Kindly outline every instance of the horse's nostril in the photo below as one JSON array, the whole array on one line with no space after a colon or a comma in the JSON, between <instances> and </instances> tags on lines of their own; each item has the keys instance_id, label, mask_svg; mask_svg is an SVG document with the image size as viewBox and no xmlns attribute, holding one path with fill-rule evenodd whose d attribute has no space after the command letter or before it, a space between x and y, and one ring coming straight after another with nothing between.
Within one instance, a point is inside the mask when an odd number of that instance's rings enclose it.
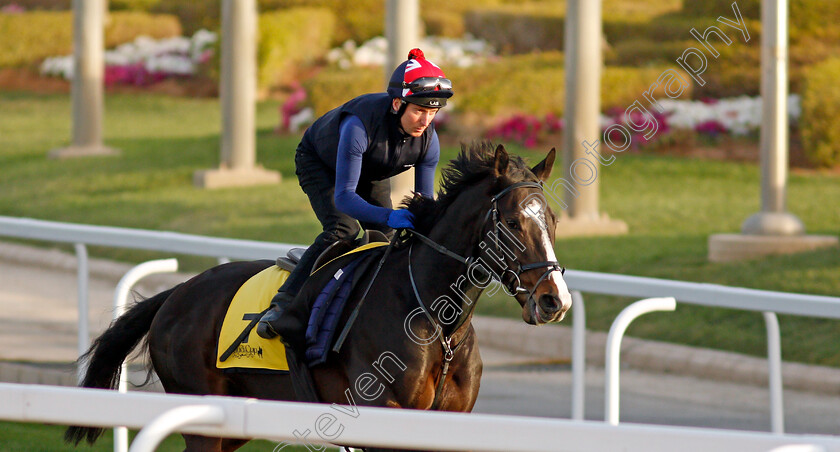
<instances>
[{"instance_id":1,"label":"horse's nostril","mask_svg":"<svg viewBox=\"0 0 840 452\"><path fill-rule=\"evenodd\" d=\"M555 295L551 294L542 294L539 299L539 303L542 309L548 313L552 313L557 311L562 307L559 297Z\"/></svg>"}]
</instances>

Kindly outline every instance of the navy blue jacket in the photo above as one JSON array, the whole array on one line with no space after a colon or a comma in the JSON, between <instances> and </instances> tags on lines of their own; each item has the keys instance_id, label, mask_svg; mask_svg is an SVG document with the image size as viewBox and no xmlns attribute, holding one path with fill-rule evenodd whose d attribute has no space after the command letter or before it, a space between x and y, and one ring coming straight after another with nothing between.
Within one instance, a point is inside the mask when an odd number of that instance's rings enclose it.
<instances>
[{"instance_id":1,"label":"navy blue jacket","mask_svg":"<svg viewBox=\"0 0 840 452\"><path fill-rule=\"evenodd\" d=\"M417 182L414 189L428 197L432 196L434 170L439 158L439 143L433 125L429 126L420 137L413 137L403 133L399 125L399 117L391 112L391 97L386 93L362 95L327 113L316 121L305 133L298 150L317 156L323 163L334 171L336 184L335 202L338 209L360 220L384 224L392 210L370 205L354 192L360 181L375 181L387 179L417 165Z\"/></svg>"}]
</instances>

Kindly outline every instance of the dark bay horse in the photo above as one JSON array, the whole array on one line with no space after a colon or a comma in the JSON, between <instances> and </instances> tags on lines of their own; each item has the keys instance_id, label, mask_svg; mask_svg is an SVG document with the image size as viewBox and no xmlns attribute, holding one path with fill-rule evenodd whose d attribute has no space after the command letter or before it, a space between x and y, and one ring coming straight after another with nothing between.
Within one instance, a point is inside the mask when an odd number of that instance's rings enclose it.
<instances>
[{"instance_id":1,"label":"dark bay horse","mask_svg":"<svg viewBox=\"0 0 840 452\"><path fill-rule=\"evenodd\" d=\"M494 149L488 142L466 146L444 171L437 201L418 197L406 202L418 221L415 234L393 249L375 280L339 353L330 353L327 362L310 369L319 400L328 403L470 412L477 398L482 367L471 319L475 300L491 283L513 295L522 307L523 321L536 325L562 320L572 301L553 250L555 217L542 194L542 184L549 176L555 156L554 149L538 164L530 169L520 157L510 156L501 145ZM139 302L109 327L94 343L85 356L90 361L83 387L114 388L122 362L146 335L152 365L167 393L243 396L279 400L296 400L289 374L225 373L215 367L217 343L223 318L236 291L250 277L271 265L272 261L232 262L209 269L181 285ZM184 434L187 451L233 451L248 440L211 438ZM71 426L64 437L70 442L95 441L104 429ZM349 300L348 311L358 304L361 294L357 288ZM301 296L315 279L314 275L301 290Z\"/></svg>"}]
</instances>

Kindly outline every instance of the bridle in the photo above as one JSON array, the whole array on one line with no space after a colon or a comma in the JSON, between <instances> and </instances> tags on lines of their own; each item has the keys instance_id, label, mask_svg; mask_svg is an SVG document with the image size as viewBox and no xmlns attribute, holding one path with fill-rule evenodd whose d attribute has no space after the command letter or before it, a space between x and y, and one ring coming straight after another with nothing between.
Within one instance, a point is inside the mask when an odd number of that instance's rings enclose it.
<instances>
[{"instance_id":1,"label":"bridle","mask_svg":"<svg viewBox=\"0 0 840 452\"><path fill-rule=\"evenodd\" d=\"M518 258L513 257L513 262L517 268L516 272L509 267L503 271L502 276L498 278L509 296L514 296L520 293L528 293L528 299L532 297L540 283L550 275L553 271L560 271L562 276L566 269L560 266L557 261L547 261L531 263L522 265ZM525 181L512 184L501 191L491 199L492 206L485 217L485 223L492 218L494 230L492 235L495 246L495 250L498 254L502 252L499 239L500 233L504 233L501 222L499 221L500 215L498 207L498 201L505 195L517 188L525 187L538 188L542 193L543 187L541 183L529 181ZM537 281L530 291L522 287L520 276L525 272L546 267L546 270ZM505 285L501 278L508 273L514 276L509 285Z\"/></svg>"},{"instance_id":2,"label":"bridle","mask_svg":"<svg viewBox=\"0 0 840 452\"><path fill-rule=\"evenodd\" d=\"M547 261L531 263L523 265L514 255L511 259L517 268L516 272L508 267L503 271L501 276L496 274L493 270L482 266L490 272L490 276L500 282L508 295L513 296L522 293L528 293L528 299L532 297L540 283L548 277L553 271L560 271L562 275L566 269L559 265L557 261ZM468 335L464 335L460 341L453 347L450 341L466 322L475 308L476 302L469 303L470 308L466 313L462 313L458 322L450 334L444 337L443 328L436 322L421 298L415 282L411 261L412 252L414 243L409 246L408 259L408 269L411 286L415 297L424 315L435 328L435 334L440 340L444 355L444 362L440 376L436 386L435 395L431 408L436 410L439 404L444 382L451 362L455 353L464 342ZM485 216L482 232L488 220L493 220L493 230L492 236L497 255L504 255L499 238L503 233L498 206L498 201L514 190L520 188L537 188L542 192L543 188L542 184L534 181L525 181L512 184L502 190L491 198L491 207ZM464 257L455 253L424 235L411 229L406 231L434 250L467 266L468 271L477 260L474 256ZM531 290L521 287L521 281L520 277L524 272L543 268L547 269L537 281ZM514 277L509 286L504 284L503 278L509 271Z\"/></svg>"}]
</instances>

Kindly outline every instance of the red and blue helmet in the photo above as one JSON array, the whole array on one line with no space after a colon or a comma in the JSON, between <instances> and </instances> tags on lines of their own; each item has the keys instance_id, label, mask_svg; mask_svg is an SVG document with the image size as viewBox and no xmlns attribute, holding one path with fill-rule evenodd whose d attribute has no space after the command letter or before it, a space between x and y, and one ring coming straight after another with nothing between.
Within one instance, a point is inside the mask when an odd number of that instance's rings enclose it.
<instances>
[{"instance_id":1,"label":"red and blue helmet","mask_svg":"<svg viewBox=\"0 0 840 452\"><path fill-rule=\"evenodd\" d=\"M391 76L387 90L392 98L396 98L428 108L440 108L445 106L448 98L453 95L452 84L450 80L446 78L442 70L435 64L425 59L423 52L418 47L409 52L408 59L397 67Z\"/></svg>"}]
</instances>

